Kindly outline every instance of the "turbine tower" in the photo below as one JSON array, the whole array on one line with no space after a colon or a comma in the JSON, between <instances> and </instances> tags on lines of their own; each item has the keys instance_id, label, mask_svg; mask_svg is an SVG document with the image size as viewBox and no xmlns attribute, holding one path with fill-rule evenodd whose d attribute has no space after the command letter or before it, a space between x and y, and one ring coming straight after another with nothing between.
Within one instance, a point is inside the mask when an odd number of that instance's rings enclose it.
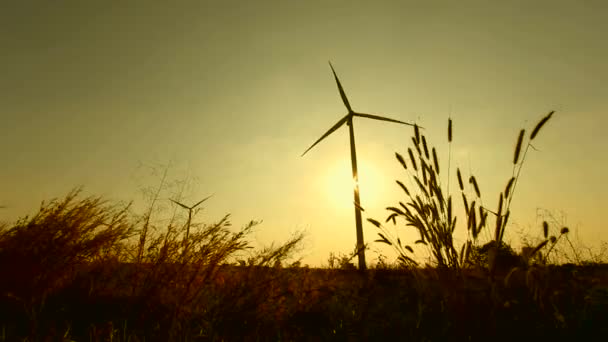
<instances>
[{"instance_id":1,"label":"turbine tower","mask_svg":"<svg viewBox=\"0 0 608 342\"><path fill-rule=\"evenodd\" d=\"M341 119L313 144L301 155L303 156L321 141L345 124L349 126L350 144L352 175L354 182L354 201L358 259L359 269L364 271L366 268L363 231L362 226L361 210L358 179L358 175L356 153L354 136L353 117L361 117L415 126L414 124L380 116L369 114L354 112L351 107L341 84L330 61L329 63L330 67L334 76L340 95L348 113Z\"/></svg>"},{"instance_id":2,"label":"turbine tower","mask_svg":"<svg viewBox=\"0 0 608 342\"><path fill-rule=\"evenodd\" d=\"M170 200L183 208L188 210L188 220L186 226L186 233L184 239L184 245L188 240L190 227L192 215L192 211L198 206L208 199L214 195L209 195L211 196L206 197L190 207L175 200L171 199Z\"/></svg>"}]
</instances>

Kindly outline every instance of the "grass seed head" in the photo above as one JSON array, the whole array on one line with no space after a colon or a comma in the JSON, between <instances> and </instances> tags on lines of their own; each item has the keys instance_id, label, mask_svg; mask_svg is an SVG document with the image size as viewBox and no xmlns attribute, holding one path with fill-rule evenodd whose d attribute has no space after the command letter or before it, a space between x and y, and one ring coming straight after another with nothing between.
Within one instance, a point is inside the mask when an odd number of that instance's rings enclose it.
<instances>
[{"instance_id":1,"label":"grass seed head","mask_svg":"<svg viewBox=\"0 0 608 342\"><path fill-rule=\"evenodd\" d=\"M401 181L397 180L396 179L397 184L401 187L406 194L411 197L409 192L407 188Z\"/></svg>"},{"instance_id":2,"label":"grass seed head","mask_svg":"<svg viewBox=\"0 0 608 342\"><path fill-rule=\"evenodd\" d=\"M531 134L530 138L531 142L536 136L545 123L551 118L555 111L551 111L549 114L539 121L533 130Z\"/></svg>"},{"instance_id":3,"label":"grass seed head","mask_svg":"<svg viewBox=\"0 0 608 342\"><path fill-rule=\"evenodd\" d=\"M450 195L448 198L447 204L447 208L448 222L451 222L452 220L452 198Z\"/></svg>"},{"instance_id":4,"label":"grass seed head","mask_svg":"<svg viewBox=\"0 0 608 342\"><path fill-rule=\"evenodd\" d=\"M507 184L507 185L505 189L505 193L504 191L505 198L508 198L511 188L514 183L515 179L515 177L512 177Z\"/></svg>"},{"instance_id":5,"label":"grass seed head","mask_svg":"<svg viewBox=\"0 0 608 342\"><path fill-rule=\"evenodd\" d=\"M416 182L420 189L426 197L429 197L429 195L426 189L426 188L417 176L412 177L414 178Z\"/></svg>"},{"instance_id":6,"label":"grass seed head","mask_svg":"<svg viewBox=\"0 0 608 342\"><path fill-rule=\"evenodd\" d=\"M404 169L407 169L407 166L405 161L402 156L398 153L396 151L395 155L397 159L400 163Z\"/></svg>"},{"instance_id":7,"label":"grass seed head","mask_svg":"<svg viewBox=\"0 0 608 342\"><path fill-rule=\"evenodd\" d=\"M410 157L410 159L412 163L413 168L417 171L417 165L412 151L411 148L408 148L408 153Z\"/></svg>"},{"instance_id":8,"label":"grass seed head","mask_svg":"<svg viewBox=\"0 0 608 342\"><path fill-rule=\"evenodd\" d=\"M469 211L468 202L466 196L463 191L463 194L462 192L463 203L465 207L465 212L468 212Z\"/></svg>"},{"instance_id":9,"label":"grass seed head","mask_svg":"<svg viewBox=\"0 0 608 342\"><path fill-rule=\"evenodd\" d=\"M430 159L429 152L427 146L426 139L424 135L422 135L422 140L424 152L426 158L429 159Z\"/></svg>"},{"instance_id":10,"label":"grass seed head","mask_svg":"<svg viewBox=\"0 0 608 342\"><path fill-rule=\"evenodd\" d=\"M463 181L462 180L461 173L458 167L457 169L457 175L459 186L461 191L464 191Z\"/></svg>"},{"instance_id":11,"label":"grass seed head","mask_svg":"<svg viewBox=\"0 0 608 342\"><path fill-rule=\"evenodd\" d=\"M470 206L469 212L468 215L468 220L467 229L471 231L473 235L473 238L476 239L477 237L477 233L476 229L477 225L476 220L475 201L473 201Z\"/></svg>"},{"instance_id":12,"label":"grass seed head","mask_svg":"<svg viewBox=\"0 0 608 342\"><path fill-rule=\"evenodd\" d=\"M507 225L509 218L510 214L510 210L507 210L506 215L505 213L504 218L502 221L502 225L500 233L500 240L498 241L502 241L504 234L505 228Z\"/></svg>"},{"instance_id":13,"label":"grass seed head","mask_svg":"<svg viewBox=\"0 0 608 342\"><path fill-rule=\"evenodd\" d=\"M423 177L423 181L424 185L427 185L427 169L426 165L422 159L421 160L421 166Z\"/></svg>"},{"instance_id":14,"label":"grass seed head","mask_svg":"<svg viewBox=\"0 0 608 342\"><path fill-rule=\"evenodd\" d=\"M523 141L524 133L525 135L525 131L523 128L520 132L516 146L514 155L513 164L517 164L521 150L522 145Z\"/></svg>"},{"instance_id":15,"label":"grass seed head","mask_svg":"<svg viewBox=\"0 0 608 342\"><path fill-rule=\"evenodd\" d=\"M548 236L548 223L549 222L545 221L543 223L543 233L545 240Z\"/></svg>"},{"instance_id":16,"label":"grass seed head","mask_svg":"<svg viewBox=\"0 0 608 342\"><path fill-rule=\"evenodd\" d=\"M412 137L412 140L414 144L414 146L416 149L418 154L421 155L422 151L421 153L420 147L415 138L416 137Z\"/></svg>"},{"instance_id":17,"label":"grass seed head","mask_svg":"<svg viewBox=\"0 0 608 342\"><path fill-rule=\"evenodd\" d=\"M480 191L478 185L474 176L471 176L469 180L469 181L473 186L476 194L479 199L480 197Z\"/></svg>"},{"instance_id":18,"label":"grass seed head","mask_svg":"<svg viewBox=\"0 0 608 342\"><path fill-rule=\"evenodd\" d=\"M438 160L435 147L432 148L433 160L435 166L436 172L438 175L440 172L438 161Z\"/></svg>"},{"instance_id":19,"label":"grass seed head","mask_svg":"<svg viewBox=\"0 0 608 342\"><path fill-rule=\"evenodd\" d=\"M502 224L502 216L497 216L496 222L495 233L495 241L500 241L501 232Z\"/></svg>"},{"instance_id":20,"label":"grass seed head","mask_svg":"<svg viewBox=\"0 0 608 342\"><path fill-rule=\"evenodd\" d=\"M479 233L483 227L485 227L486 222L488 213L486 212L484 212L480 214L480 220L478 230Z\"/></svg>"},{"instance_id":21,"label":"grass seed head","mask_svg":"<svg viewBox=\"0 0 608 342\"><path fill-rule=\"evenodd\" d=\"M371 218L367 218L368 222L372 223L372 224L378 228L382 227L381 226L380 222L376 220Z\"/></svg>"},{"instance_id":22,"label":"grass seed head","mask_svg":"<svg viewBox=\"0 0 608 342\"><path fill-rule=\"evenodd\" d=\"M452 142L452 120L453 119L449 118L448 123L448 142Z\"/></svg>"}]
</instances>

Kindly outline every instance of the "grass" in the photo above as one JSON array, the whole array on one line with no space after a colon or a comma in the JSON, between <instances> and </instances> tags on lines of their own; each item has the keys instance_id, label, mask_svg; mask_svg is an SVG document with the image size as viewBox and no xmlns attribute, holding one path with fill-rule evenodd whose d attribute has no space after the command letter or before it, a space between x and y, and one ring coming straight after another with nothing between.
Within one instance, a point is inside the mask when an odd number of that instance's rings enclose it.
<instances>
[{"instance_id":1,"label":"grass","mask_svg":"<svg viewBox=\"0 0 608 342\"><path fill-rule=\"evenodd\" d=\"M553 113L541 119L527 139L523 129L516 138L512 174L498 198L496 212L481 206L482 190L475 175L464 176L456 167L459 194L455 197L441 185L442 170L450 171L452 166L441 167L436 150L416 126L407 156L396 153L396 159L412 179L408 182L396 180L407 200L391 207L386 222L401 220L418 231L420 238L409 245L377 220L368 220L379 228L379 242L395 247L398 257L395 263L382 258L363 274L352 263L357 251L348 255L330 254L327 268L311 268L291 261L301 245L301 233L281 244L253 250L247 239L260 222L252 221L239 229L232 228L229 214L214 223L197 222L190 206L186 223L174 216L162 224L154 218L162 189L166 184L166 172L143 215L136 215L129 205L114 204L97 197L82 197L78 188L62 199L44 203L36 214L0 228L0 341L258 341L387 340L391 339L425 341L448 340L458 341L532 339L571 340L600 336L608 334L605 322L608 305L608 268L604 259L584 260L582 250L571 241L568 228L546 221L539 231L539 237L529 243L520 255L502 240L508 222L510 204L529 148ZM452 237L458 221L453 201L463 199L464 217L460 222L467 230L468 241L457 247ZM426 247L434 259L432 266L420 266L416 260L414 245ZM553 256L569 249L576 257L574 264L552 265ZM480 241L480 231L490 228L489 217L495 217L492 241ZM453 122L448 120L448 142L452 142ZM465 195L465 185L470 191L473 197Z\"/></svg>"},{"instance_id":2,"label":"grass","mask_svg":"<svg viewBox=\"0 0 608 342\"><path fill-rule=\"evenodd\" d=\"M420 238L413 243L427 246L433 261L437 267L458 270L480 262L471 262L474 252L481 252L487 255L487 265L493 275L505 255L513 254L503 247L503 238L510 214L510 208L525 159L533 141L546 123L550 120L555 112L551 111L539 121L532 131L522 155L525 133L524 128L519 132L514 151L512 175L507 182L504 191L499 194L497 209L493 211L483 206L482 194L475 175L470 175L467 183L475 197L469 198L465 191L465 184L460 168L455 169L464 209L467 240L462 246L456 246L453 236L456 230L458 220L453 208L453 199L448 187L446 192L441 184L440 166L435 147L430 146L425 136L421 134L419 128L415 125L412 140L413 146L407 149L409 161L396 151L395 157L410 179L411 189L407 187L403 181L395 180L404 193L405 201L386 208L389 214L385 221L397 226L397 219L403 219L406 227L414 227ZM398 254L398 260L404 266L416 266L417 262L413 259L414 249L401 241L397 234L393 234L376 219L368 218L368 221L380 230L378 242L392 246ZM545 223L543 241L528 251L527 260L542 251L544 247L549 246L548 254L563 235L567 236L568 228L562 228L559 237L548 237L548 228ZM493 214L495 224L493 238L481 248L479 238L481 231L488 228L488 214ZM453 123L450 117L448 121L447 136L451 159L451 146L453 139ZM448 160L447 172L451 169L451 160Z\"/></svg>"}]
</instances>

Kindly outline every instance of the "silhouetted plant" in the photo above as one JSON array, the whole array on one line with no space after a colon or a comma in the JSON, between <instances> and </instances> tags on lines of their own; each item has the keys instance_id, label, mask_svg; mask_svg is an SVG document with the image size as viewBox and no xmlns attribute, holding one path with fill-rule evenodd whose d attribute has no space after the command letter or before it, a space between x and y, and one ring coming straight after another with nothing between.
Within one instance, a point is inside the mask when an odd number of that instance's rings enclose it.
<instances>
[{"instance_id":1,"label":"silhouetted plant","mask_svg":"<svg viewBox=\"0 0 608 342\"><path fill-rule=\"evenodd\" d=\"M386 222L392 221L395 225L399 217L404 218L406 226L414 227L421 237L414 243L428 246L433 259L440 268L446 267L458 269L470 262L469 257L473 248L477 246L479 234L488 223L488 214L491 213L496 217L493 244L486 244L490 271L494 273L497 260L504 256L496 249L503 244L504 231L509 218L511 201L528 151L540 130L552 116L553 111L541 119L532 131L520 161L520 157L526 130L521 130L518 136L513 159L513 174L507 183L505 191L500 193L496 213L481 205L481 191L475 175L469 175L468 183L474 194L474 198L468 198L465 192L465 184L460 168L455 169L466 218L467 240L459 249L454 244L453 235L456 227L457 217L453 212L452 195L448 192L444 192L440 180L440 166L435 147L431 146L424 135L420 133L418 126L414 126L414 134L411 139L413 146L407 149L407 159L400 154L395 152L396 159L413 180L413 188L408 188L401 180L396 181L408 200L399 202L399 206L391 206L386 208L389 213ZM409 255L413 255L412 247L401 242L400 238L392 236L380 222L374 219L367 219L380 230L378 242L390 245L397 251L399 261L407 265L417 264ZM448 121L448 140L450 151L453 135L453 125L450 117ZM446 169L450 170L451 159Z\"/></svg>"}]
</instances>

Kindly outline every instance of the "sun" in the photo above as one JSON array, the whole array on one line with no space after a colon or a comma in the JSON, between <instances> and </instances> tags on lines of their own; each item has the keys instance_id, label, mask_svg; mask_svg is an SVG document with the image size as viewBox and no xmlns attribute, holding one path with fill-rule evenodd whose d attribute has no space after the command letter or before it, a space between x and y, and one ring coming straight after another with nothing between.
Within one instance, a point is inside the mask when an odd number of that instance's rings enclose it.
<instances>
[{"instance_id":1,"label":"sun","mask_svg":"<svg viewBox=\"0 0 608 342\"><path fill-rule=\"evenodd\" d=\"M353 210L354 206L354 190L355 182L352 177L352 170L350 160L340 160L335 162L327 169L323 186L326 200L331 207L341 211L346 210ZM381 172L375 167L361 163L358 165L360 194L361 206L365 209L367 204L376 203L381 199L383 190L380 186L381 178Z\"/></svg>"}]
</instances>

